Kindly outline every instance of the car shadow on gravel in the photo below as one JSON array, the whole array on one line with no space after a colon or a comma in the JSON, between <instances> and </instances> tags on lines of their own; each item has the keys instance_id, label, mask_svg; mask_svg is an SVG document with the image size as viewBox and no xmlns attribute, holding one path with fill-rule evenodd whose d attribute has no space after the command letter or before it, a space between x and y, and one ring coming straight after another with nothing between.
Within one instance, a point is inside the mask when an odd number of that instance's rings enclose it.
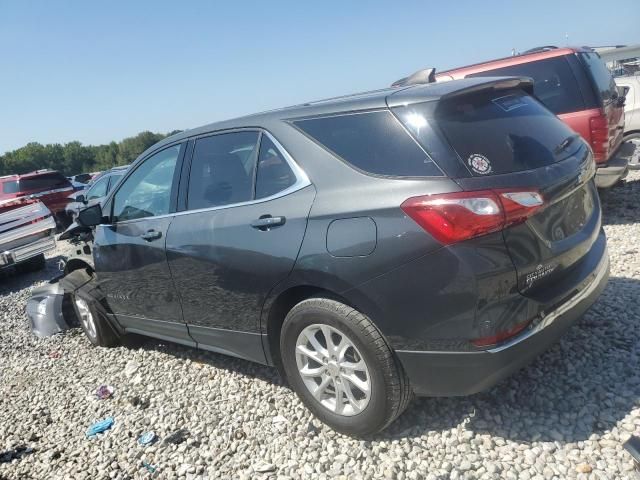
<instances>
[{"instance_id":1,"label":"car shadow on gravel","mask_svg":"<svg viewBox=\"0 0 640 480\"><path fill-rule=\"evenodd\" d=\"M277 368L271 367L246 360L226 355L194 348L139 335L127 335L124 342L124 346L134 349L152 350L171 355L182 360L189 360L196 363L205 364L215 368L257 379L279 386L287 386L286 382L280 376Z\"/></svg>"},{"instance_id":2,"label":"car shadow on gravel","mask_svg":"<svg viewBox=\"0 0 640 480\"><path fill-rule=\"evenodd\" d=\"M600 193L603 221L603 225L623 225L634 224L640 222L640 178L625 181L608 190Z\"/></svg>"},{"instance_id":3,"label":"car shadow on gravel","mask_svg":"<svg viewBox=\"0 0 640 480\"><path fill-rule=\"evenodd\" d=\"M409 409L381 436L386 438L417 437L430 432L448 430L462 427L473 432L520 442L545 441L574 442L586 440L593 434L599 434L609 430L640 404L640 373L637 368L640 357L640 337L638 328L640 309L629 303L640 297L640 281L628 278L612 277L608 286L596 304L555 344L532 363L488 391L467 397L451 398L423 398L414 400Z\"/></svg>"},{"instance_id":4,"label":"car shadow on gravel","mask_svg":"<svg viewBox=\"0 0 640 480\"><path fill-rule=\"evenodd\" d=\"M26 288L29 288L39 283L48 281L61 274L58 265L61 260L67 258L62 255L47 258L45 268L32 272L18 272L15 268L11 267L0 271L0 295L6 295L17 292Z\"/></svg>"}]
</instances>

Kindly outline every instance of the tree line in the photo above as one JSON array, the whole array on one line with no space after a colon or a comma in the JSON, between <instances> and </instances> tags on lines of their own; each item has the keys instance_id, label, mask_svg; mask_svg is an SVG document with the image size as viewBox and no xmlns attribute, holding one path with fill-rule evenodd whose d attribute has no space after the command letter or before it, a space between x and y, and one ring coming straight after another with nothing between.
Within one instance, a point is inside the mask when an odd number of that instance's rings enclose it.
<instances>
[{"instance_id":1,"label":"tree line","mask_svg":"<svg viewBox=\"0 0 640 480\"><path fill-rule=\"evenodd\" d=\"M135 160L137 156L149 147L161 140L180 131L176 130L166 134L144 131L133 137L126 138L119 142L113 141L107 144L99 145L84 145L78 141L74 141L64 144L49 144L45 145L35 142L29 143L23 147L0 155L0 175L21 174L40 169L50 169L57 170L68 176L86 172L102 171L115 166L129 164Z\"/></svg>"}]
</instances>

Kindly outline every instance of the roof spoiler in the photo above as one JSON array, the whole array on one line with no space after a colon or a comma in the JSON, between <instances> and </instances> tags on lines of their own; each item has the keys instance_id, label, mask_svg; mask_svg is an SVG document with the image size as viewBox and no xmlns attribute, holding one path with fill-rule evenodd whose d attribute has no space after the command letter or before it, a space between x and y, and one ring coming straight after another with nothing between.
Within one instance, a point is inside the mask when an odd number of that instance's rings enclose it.
<instances>
[{"instance_id":1,"label":"roof spoiler","mask_svg":"<svg viewBox=\"0 0 640 480\"><path fill-rule=\"evenodd\" d=\"M485 90L492 90L496 91L517 88L522 89L530 95L534 95L533 88L534 80L529 77L508 77L497 79L499 78L486 77L487 81L469 87L454 91L442 96L443 99L471 94Z\"/></svg>"},{"instance_id":2,"label":"roof spoiler","mask_svg":"<svg viewBox=\"0 0 640 480\"><path fill-rule=\"evenodd\" d=\"M390 87L398 87L432 83L436 82L435 74L436 68L425 68L414 73L406 77L400 79L392 83Z\"/></svg>"}]
</instances>

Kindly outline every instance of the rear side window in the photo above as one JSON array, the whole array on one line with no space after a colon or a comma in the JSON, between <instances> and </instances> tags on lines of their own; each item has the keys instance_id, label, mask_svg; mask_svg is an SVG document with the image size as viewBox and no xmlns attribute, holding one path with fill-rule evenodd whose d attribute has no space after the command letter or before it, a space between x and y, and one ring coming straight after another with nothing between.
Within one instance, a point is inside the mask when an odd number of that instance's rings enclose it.
<instances>
[{"instance_id":1,"label":"rear side window","mask_svg":"<svg viewBox=\"0 0 640 480\"><path fill-rule=\"evenodd\" d=\"M268 197L286 189L295 183L296 178L293 172L281 153L270 139L264 134L261 141L257 170L255 199Z\"/></svg>"},{"instance_id":2,"label":"rear side window","mask_svg":"<svg viewBox=\"0 0 640 480\"><path fill-rule=\"evenodd\" d=\"M586 107L575 77L566 58L562 56L539 61L510 66L481 72L469 75L467 77L510 76L524 76L534 78L534 93L546 107L556 114L560 114L582 110Z\"/></svg>"},{"instance_id":3,"label":"rear side window","mask_svg":"<svg viewBox=\"0 0 640 480\"><path fill-rule=\"evenodd\" d=\"M3 193L15 193L23 191L41 191L59 188L65 188L70 186L68 179L61 174L57 173L52 173L48 174L42 174L37 176L24 178L18 180L6 182L3 185Z\"/></svg>"},{"instance_id":4,"label":"rear side window","mask_svg":"<svg viewBox=\"0 0 640 480\"><path fill-rule=\"evenodd\" d=\"M437 125L469 171L475 176L502 174L533 169L548 165L563 159L576 151L583 142L575 137L562 148L560 146L567 138L575 136L574 132L533 98L519 89L502 92L489 91L454 98L440 102L435 111L429 103L411 106L411 119L423 116Z\"/></svg>"},{"instance_id":5,"label":"rear side window","mask_svg":"<svg viewBox=\"0 0 640 480\"><path fill-rule=\"evenodd\" d=\"M259 133L254 131L245 131L215 135L199 139L195 143L189 178L187 205L189 209L200 209L243 202L251 200L253 196L253 179Z\"/></svg>"},{"instance_id":6,"label":"rear side window","mask_svg":"<svg viewBox=\"0 0 640 480\"><path fill-rule=\"evenodd\" d=\"M368 173L389 176L442 176L441 172L389 111L370 112L323 117L293 121L294 125L313 139L345 161L358 169Z\"/></svg>"},{"instance_id":7,"label":"rear side window","mask_svg":"<svg viewBox=\"0 0 640 480\"><path fill-rule=\"evenodd\" d=\"M595 53L581 53L580 55L587 67L597 90L603 102L607 102L611 100L616 90L616 85L612 75L600 57Z\"/></svg>"},{"instance_id":8,"label":"rear side window","mask_svg":"<svg viewBox=\"0 0 640 480\"><path fill-rule=\"evenodd\" d=\"M4 180L2 189L4 194L11 194L16 193L20 191L19 184L17 180L12 180L10 181L5 181Z\"/></svg>"}]
</instances>

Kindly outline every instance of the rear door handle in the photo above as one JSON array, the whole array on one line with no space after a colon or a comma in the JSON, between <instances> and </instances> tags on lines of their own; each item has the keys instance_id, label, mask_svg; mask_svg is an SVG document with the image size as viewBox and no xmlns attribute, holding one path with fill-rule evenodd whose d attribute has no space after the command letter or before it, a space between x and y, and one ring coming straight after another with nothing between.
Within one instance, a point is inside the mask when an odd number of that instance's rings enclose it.
<instances>
[{"instance_id":1,"label":"rear door handle","mask_svg":"<svg viewBox=\"0 0 640 480\"><path fill-rule=\"evenodd\" d=\"M265 215L251 222L251 226L262 231L267 231L271 228L279 226L284 225L286 221L286 217L280 216L274 217L270 215Z\"/></svg>"},{"instance_id":2,"label":"rear door handle","mask_svg":"<svg viewBox=\"0 0 640 480\"><path fill-rule=\"evenodd\" d=\"M162 234L160 231L150 230L146 231L148 232L143 233L140 237L145 240L150 242L151 241L161 238Z\"/></svg>"}]
</instances>

